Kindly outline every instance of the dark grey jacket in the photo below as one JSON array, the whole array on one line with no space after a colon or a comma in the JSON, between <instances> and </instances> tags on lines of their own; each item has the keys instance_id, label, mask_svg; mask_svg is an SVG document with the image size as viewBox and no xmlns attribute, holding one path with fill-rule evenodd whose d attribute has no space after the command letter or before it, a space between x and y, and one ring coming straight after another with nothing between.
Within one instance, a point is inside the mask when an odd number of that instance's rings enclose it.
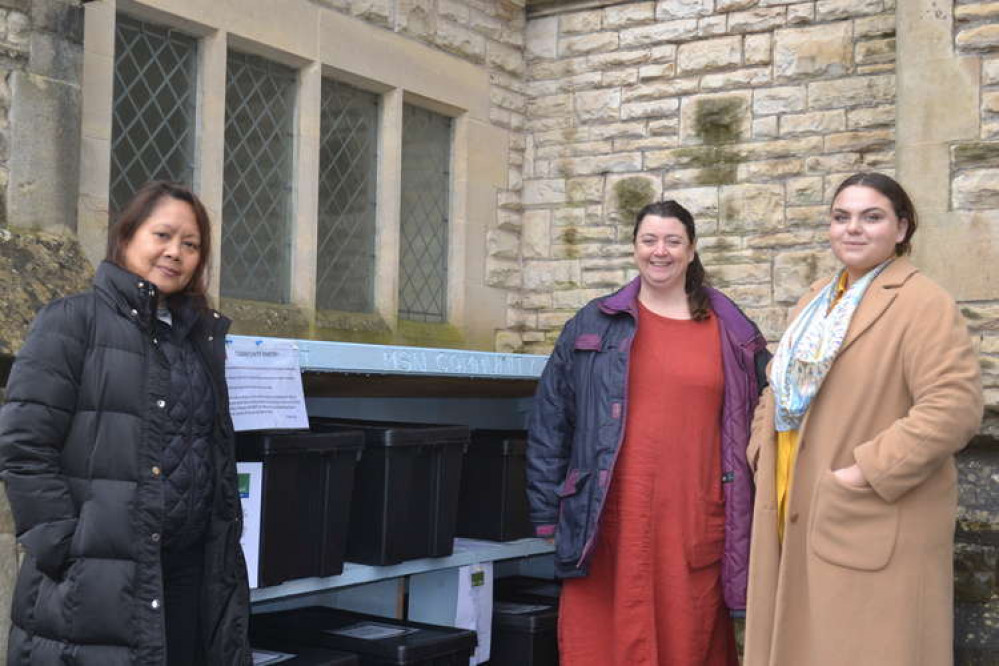
<instances>
[{"instance_id":1,"label":"dark grey jacket","mask_svg":"<svg viewBox=\"0 0 999 666\"><path fill-rule=\"evenodd\" d=\"M161 552L164 511L163 453L167 429L170 370L154 333L155 295L150 283L106 261L98 269L94 290L54 301L40 311L12 368L0 421L0 469L14 516L17 535L26 552L14 595L8 665L158 666L166 663ZM216 475L206 537L201 633L211 666L244 666L250 662L247 634L249 595L240 543L241 515L234 461L234 443L224 376L224 339L229 322L214 311L200 314L191 335L213 384L216 413L211 454Z\"/></svg>"},{"instance_id":2,"label":"dark grey jacket","mask_svg":"<svg viewBox=\"0 0 999 666\"><path fill-rule=\"evenodd\" d=\"M556 536L556 574L565 578L586 576L602 510L626 427L628 375L631 345L637 328L638 278L614 294L589 302L566 324L540 379L529 424L527 474L531 518L539 536ZM752 322L721 292L708 288L711 308L719 323L725 388L720 425L722 478L725 504L725 542L721 567L725 601L730 610L740 611L745 609L753 496L752 477L745 455L753 413L761 390L766 384L765 367L770 357L763 336ZM695 539L685 545L690 566L706 566L705 558L716 552L714 548L699 548Z\"/></svg>"}]
</instances>

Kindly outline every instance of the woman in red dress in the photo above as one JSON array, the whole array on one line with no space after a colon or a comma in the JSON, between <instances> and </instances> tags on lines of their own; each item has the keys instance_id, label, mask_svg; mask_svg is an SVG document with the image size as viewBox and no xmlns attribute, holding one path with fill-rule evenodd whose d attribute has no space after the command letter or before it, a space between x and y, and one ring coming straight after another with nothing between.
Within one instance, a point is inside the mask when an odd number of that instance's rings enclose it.
<instances>
[{"instance_id":1,"label":"woman in red dress","mask_svg":"<svg viewBox=\"0 0 999 666\"><path fill-rule=\"evenodd\" d=\"M529 434L528 467L532 517L539 535L556 538L556 571L565 580L560 609L559 641L562 666L736 666L738 659L729 612L744 610L752 480L744 456L751 415L761 387L759 374L768 357L763 336L728 298L704 285L704 270L697 255L694 221L689 212L674 201L651 204L639 212L632 236L639 277L618 292L588 304L565 327L539 385Z\"/></svg>"}]
</instances>

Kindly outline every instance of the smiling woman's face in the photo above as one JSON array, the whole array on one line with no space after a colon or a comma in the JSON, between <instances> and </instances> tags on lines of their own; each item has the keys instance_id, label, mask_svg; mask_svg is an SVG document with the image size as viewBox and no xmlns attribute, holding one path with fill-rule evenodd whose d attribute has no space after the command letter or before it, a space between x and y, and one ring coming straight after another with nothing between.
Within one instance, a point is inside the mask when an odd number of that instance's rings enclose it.
<instances>
[{"instance_id":1,"label":"smiling woman's face","mask_svg":"<svg viewBox=\"0 0 999 666\"><path fill-rule=\"evenodd\" d=\"M186 202L167 196L155 206L147 219L140 225L125 246L123 256L124 268L153 283L163 295L168 296L183 291L190 282L201 258L201 239L195 215L191 205Z\"/></svg>"},{"instance_id":2,"label":"smiling woman's face","mask_svg":"<svg viewBox=\"0 0 999 666\"><path fill-rule=\"evenodd\" d=\"M830 244L835 255L843 264L853 282L878 265L895 255L895 246L904 239L908 221L899 219L890 200L873 188L861 185L854 185L843 189L832 204L829 232Z\"/></svg>"},{"instance_id":3,"label":"smiling woman's face","mask_svg":"<svg viewBox=\"0 0 999 666\"><path fill-rule=\"evenodd\" d=\"M693 260L695 253L695 247L690 241L683 223L678 218L647 215L641 220L635 236L634 249L634 259L640 274L643 288L654 289L663 289L679 284L682 289L685 283L687 268Z\"/></svg>"}]
</instances>

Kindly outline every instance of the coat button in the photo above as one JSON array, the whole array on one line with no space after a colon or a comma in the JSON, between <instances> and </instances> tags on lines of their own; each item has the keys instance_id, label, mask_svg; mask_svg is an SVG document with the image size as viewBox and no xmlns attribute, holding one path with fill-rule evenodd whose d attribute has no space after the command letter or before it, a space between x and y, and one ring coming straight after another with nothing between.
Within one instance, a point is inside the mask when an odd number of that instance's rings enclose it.
<instances>
[{"instance_id":1,"label":"coat button","mask_svg":"<svg viewBox=\"0 0 999 666\"><path fill-rule=\"evenodd\" d=\"M153 599L150 604L151 608L154 610L158 610L160 607L160 601L157 599Z\"/></svg>"},{"instance_id":2,"label":"coat button","mask_svg":"<svg viewBox=\"0 0 999 666\"><path fill-rule=\"evenodd\" d=\"M136 315L137 317L138 311L135 309L131 309L130 312L131 316L135 317Z\"/></svg>"},{"instance_id":3,"label":"coat button","mask_svg":"<svg viewBox=\"0 0 999 666\"><path fill-rule=\"evenodd\" d=\"M156 406L159 408L165 408L166 404L166 402L162 399L160 399L156 401Z\"/></svg>"},{"instance_id":4,"label":"coat button","mask_svg":"<svg viewBox=\"0 0 999 666\"><path fill-rule=\"evenodd\" d=\"M161 473L161 469L159 466L155 465L151 467L151 472L154 477L159 477Z\"/></svg>"},{"instance_id":5,"label":"coat button","mask_svg":"<svg viewBox=\"0 0 999 666\"><path fill-rule=\"evenodd\" d=\"M210 335L209 335L207 339L208 339L209 343L210 342L214 340L214 336Z\"/></svg>"},{"instance_id":6,"label":"coat button","mask_svg":"<svg viewBox=\"0 0 999 666\"><path fill-rule=\"evenodd\" d=\"M154 345L158 345L158 338L154 338L153 337L152 342Z\"/></svg>"},{"instance_id":7,"label":"coat button","mask_svg":"<svg viewBox=\"0 0 999 666\"><path fill-rule=\"evenodd\" d=\"M220 314L217 312L213 312L213 317L217 319L220 318Z\"/></svg>"},{"instance_id":8,"label":"coat button","mask_svg":"<svg viewBox=\"0 0 999 666\"><path fill-rule=\"evenodd\" d=\"M137 285L139 288L143 288L145 286L145 282L141 281L140 280L137 284Z\"/></svg>"},{"instance_id":9,"label":"coat button","mask_svg":"<svg viewBox=\"0 0 999 666\"><path fill-rule=\"evenodd\" d=\"M160 534L158 533L152 533L150 537L151 539L154 543L158 543L160 540Z\"/></svg>"}]
</instances>

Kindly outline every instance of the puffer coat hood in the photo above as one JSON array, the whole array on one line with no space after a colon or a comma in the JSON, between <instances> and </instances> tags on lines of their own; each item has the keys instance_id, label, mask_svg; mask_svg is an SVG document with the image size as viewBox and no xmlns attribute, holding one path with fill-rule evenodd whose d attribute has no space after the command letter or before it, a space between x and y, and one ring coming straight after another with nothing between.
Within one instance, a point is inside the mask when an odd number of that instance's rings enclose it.
<instances>
[{"instance_id":1,"label":"puffer coat hood","mask_svg":"<svg viewBox=\"0 0 999 666\"><path fill-rule=\"evenodd\" d=\"M154 666L166 664L161 547L165 518L162 456L169 430L170 367L155 333L155 286L107 261L99 267L93 290L52 302L40 311L14 364L7 387L7 402L0 413L0 470L14 516L17 535L26 552L14 596L7 665ZM224 376L224 337L230 323L216 312L195 310L190 303L174 303L174 307L195 318L190 338L210 377L215 406L210 452L214 474L210 513L205 531L205 561L200 633L211 666L243 666L251 662L247 634L249 594L239 539L242 527L234 458L234 444Z\"/></svg>"}]
</instances>

